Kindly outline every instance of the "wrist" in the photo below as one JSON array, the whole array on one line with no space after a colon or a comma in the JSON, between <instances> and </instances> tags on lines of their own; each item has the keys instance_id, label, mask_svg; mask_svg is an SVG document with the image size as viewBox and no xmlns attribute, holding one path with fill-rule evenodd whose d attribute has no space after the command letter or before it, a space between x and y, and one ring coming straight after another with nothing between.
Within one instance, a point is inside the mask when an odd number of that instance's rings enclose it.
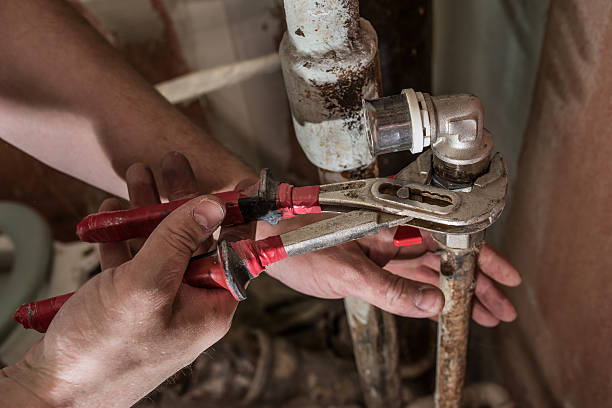
<instances>
[{"instance_id":1,"label":"wrist","mask_svg":"<svg viewBox=\"0 0 612 408\"><path fill-rule=\"evenodd\" d=\"M48 408L52 407L32 391L17 380L12 377L13 373L18 373L18 376L24 379L32 378L31 374L16 365L3 368L0 372L0 394L2 397L0 400L0 407L14 407L18 406L22 407L41 408Z\"/></svg>"}]
</instances>

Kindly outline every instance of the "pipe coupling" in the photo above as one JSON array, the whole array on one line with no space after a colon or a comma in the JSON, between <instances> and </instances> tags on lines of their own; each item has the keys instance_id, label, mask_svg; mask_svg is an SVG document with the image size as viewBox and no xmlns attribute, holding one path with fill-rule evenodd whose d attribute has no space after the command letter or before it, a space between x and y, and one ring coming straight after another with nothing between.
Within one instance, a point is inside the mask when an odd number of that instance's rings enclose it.
<instances>
[{"instance_id":1,"label":"pipe coupling","mask_svg":"<svg viewBox=\"0 0 612 408\"><path fill-rule=\"evenodd\" d=\"M493 137L483 126L484 110L480 99L472 95L463 94L444 96L432 96L406 88L401 94L372 100L364 100L362 110L364 126L371 151L374 156L397 151L409 150L413 153L421 153L427 145L432 147L434 168L439 176L457 182L471 182L487 169L493 147Z\"/></svg>"}]
</instances>

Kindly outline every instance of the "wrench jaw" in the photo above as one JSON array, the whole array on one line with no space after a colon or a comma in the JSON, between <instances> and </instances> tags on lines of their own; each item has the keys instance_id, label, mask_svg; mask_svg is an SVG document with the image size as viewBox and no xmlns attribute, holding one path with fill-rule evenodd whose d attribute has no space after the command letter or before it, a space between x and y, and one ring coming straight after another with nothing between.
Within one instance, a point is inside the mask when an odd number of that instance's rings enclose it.
<instances>
[{"instance_id":1,"label":"wrench jaw","mask_svg":"<svg viewBox=\"0 0 612 408\"><path fill-rule=\"evenodd\" d=\"M415 217L406 224L436 233L457 234L470 234L482 231L491 226L500 216L506 204L508 181L508 174L505 162L501 154L497 153L492 159L488 171L477 179L469 192L463 191L455 192L461 202L454 212L448 214L446 219L433 220ZM407 171L403 175L415 173Z\"/></svg>"},{"instance_id":2,"label":"wrench jaw","mask_svg":"<svg viewBox=\"0 0 612 408\"><path fill-rule=\"evenodd\" d=\"M432 155L429 151L424 153L414 162L401 171L394 179L369 179L332 184L321 186L319 201L324 212L346 212L346 208L363 209L410 218L409 225L435 232L455 234L462 233L474 233L485 229L498 219L505 205L508 181L507 169L502 156L498 153L494 156L486 173L476 179L469 191L451 191L440 187L424 184L432 180Z\"/></svg>"}]
</instances>

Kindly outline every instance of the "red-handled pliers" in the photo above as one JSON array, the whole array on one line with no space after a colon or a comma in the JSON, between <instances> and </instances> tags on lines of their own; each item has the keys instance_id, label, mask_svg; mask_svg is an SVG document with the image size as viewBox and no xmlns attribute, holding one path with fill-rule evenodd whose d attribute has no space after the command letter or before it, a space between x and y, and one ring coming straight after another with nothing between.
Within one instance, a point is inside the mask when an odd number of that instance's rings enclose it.
<instances>
[{"instance_id":1,"label":"red-handled pliers","mask_svg":"<svg viewBox=\"0 0 612 408\"><path fill-rule=\"evenodd\" d=\"M192 258L183 280L192 286L226 288L238 301L246 299L245 284L260 274L266 266L285 258L336 245L372 234L384 229L409 223L412 219L427 220L433 224L458 207L460 200L454 193L438 188L407 180L376 178L316 186L299 187L272 181L267 171L262 171L257 195L250 196L239 190L216 194L226 205L226 217L222 225L229 226L262 219L274 225L281 219L301 214L326 212L343 214L286 233L261 240L223 241L218 244L216 251ZM165 217L188 200L181 200L136 209L105 212L89 215L78 224L77 233L80 239L87 242L112 242L148 236ZM43 301L24 304L16 313L14 319L26 327L44 332L55 314L71 293ZM406 227L397 231L394 241L397 246L422 243L418 228Z\"/></svg>"},{"instance_id":2,"label":"red-handled pliers","mask_svg":"<svg viewBox=\"0 0 612 408\"><path fill-rule=\"evenodd\" d=\"M192 258L183 280L192 286L225 288L238 300L246 299L245 286L248 281L258 276L266 266L285 258L333 246L363 237L391 227L407 225L445 234L465 234L484 230L498 218L505 204L508 181L507 169L500 154L494 156L487 172L477 179L470 191L452 191L432 185L431 151L426 151L393 179L375 178L316 186L298 187L272 181L266 171L262 171L257 195L251 196L239 191L216 194L226 203L227 215L223 225L233 225L256 220L265 220L273 224L281 219L301 214L326 212L342 214L288 232L261 240L221 241L215 252ZM90 242L108 242L148 236L152 231L170 212L187 201L183 200L143 208L94 214L87 217L77 226L77 233L82 240ZM55 314L71 293L43 301L25 304L16 311L14 319L25 326L44 332ZM421 243L420 232L416 228L398 229L394 241L396 245Z\"/></svg>"}]
</instances>

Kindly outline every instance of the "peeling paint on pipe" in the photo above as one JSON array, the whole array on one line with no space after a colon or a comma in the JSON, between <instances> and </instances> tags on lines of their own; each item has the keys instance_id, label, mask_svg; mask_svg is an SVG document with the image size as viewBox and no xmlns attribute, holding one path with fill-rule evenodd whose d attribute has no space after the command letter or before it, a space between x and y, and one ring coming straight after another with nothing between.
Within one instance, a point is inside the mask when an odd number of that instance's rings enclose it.
<instances>
[{"instance_id":1,"label":"peeling paint on pipe","mask_svg":"<svg viewBox=\"0 0 612 408\"><path fill-rule=\"evenodd\" d=\"M352 43L358 40L360 28L359 23L359 8L358 1L352 0L333 1L293 0L285 2L285 13L289 37L298 50L306 54L325 53L332 50L349 49Z\"/></svg>"},{"instance_id":2,"label":"peeling paint on pipe","mask_svg":"<svg viewBox=\"0 0 612 408\"><path fill-rule=\"evenodd\" d=\"M283 38L279 51L297 139L310 161L322 169L335 172L359 169L370 165L374 161L363 126L360 113L363 98L370 99L378 97L380 93L380 81L376 33L370 23L358 17L358 1L332 1L284 0L287 19L287 32Z\"/></svg>"}]
</instances>

